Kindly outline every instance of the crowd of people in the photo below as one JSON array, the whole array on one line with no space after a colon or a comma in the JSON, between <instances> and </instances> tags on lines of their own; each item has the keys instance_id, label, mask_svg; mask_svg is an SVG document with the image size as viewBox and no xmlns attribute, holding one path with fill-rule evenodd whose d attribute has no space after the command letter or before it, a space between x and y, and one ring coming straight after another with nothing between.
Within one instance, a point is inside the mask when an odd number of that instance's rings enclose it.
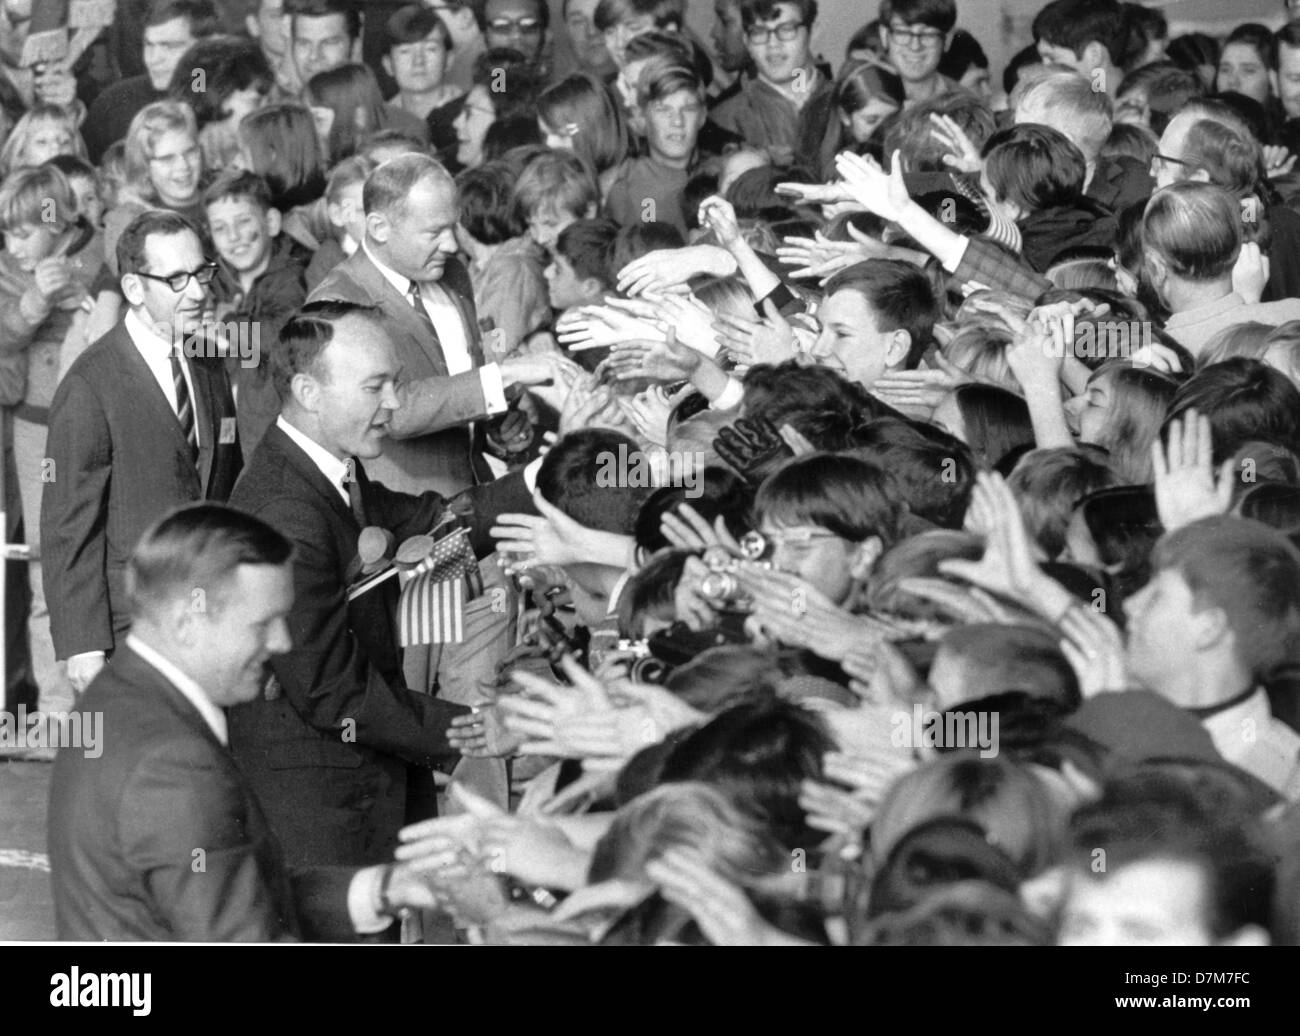
<instances>
[{"instance_id":1,"label":"crowd of people","mask_svg":"<svg viewBox=\"0 0 1300 1036\"><path fill-rule=\"evenodd\" d=\"M709 43L692 31L682 0L439 0L422 4L316 0L117 0L117 18L75 65L21 65L31 2L5 0L0 168L0 375L10 539L30 545L32 562L8 565L8 701L105 717L102 754L55 749L48 838L61 939L283 939L736 945L1255 944L1300 942L1300 19L1174 36L1159 9L1111 0L1051 0L999 76L953 0L886 0L840 53L817 54L818 0L716 0ZM433 635L418 622L426 584L441 596Z\"/></svg>"}]
</instances>

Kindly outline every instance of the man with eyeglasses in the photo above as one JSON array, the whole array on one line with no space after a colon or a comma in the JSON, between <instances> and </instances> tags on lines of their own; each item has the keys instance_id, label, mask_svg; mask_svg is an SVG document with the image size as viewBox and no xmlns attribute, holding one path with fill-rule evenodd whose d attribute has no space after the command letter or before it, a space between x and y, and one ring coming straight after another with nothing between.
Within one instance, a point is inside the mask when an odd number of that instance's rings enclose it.
<instances>
[{"instance_id":1,"label":"man with eyeglasses","mask_svg":"<svg viewBox=\"0 0 1300 1036\"><path fill-rule=\"evenodd\" d=\"M940 73L938 69L956 20L955 0L883 0L879 12L881 44L889 61L902 81L906 107L946 94L963 90L959 83Z\"/></svg>"},{"instance_id":2,"label":"man with eyeglasses","mask_svg":"<svg viewBox=\"0 0 1300 1036\"><path fill-rule=\"evenodd\" d=\"M767 149L777 161L790 161L795 155L813 153L825 130L830 106L820 103L832 88L826 77L817 69L810 50L810 37L817 11L816 0L791 0L782 3L771 0L741 0L740 11L747 51L755 66L755 76L745 82L738 94L714 108L713 121L724 129L742 136L752 146Z\"/></svg>"},{"instance_id":3,"label":"man with eyeglasses","mask_svg":"<svg viewBox=\"0 0 1300 1036\"><path fill-rule=\"evenodd\" d=\"M207 353L200 329L210 302L208 287L217 269L204 255L198 231L182 214L154 209L133 219L117 243L121 290L129 308L124 318L74 362L58 387L50 408L47 447L50 469L41 509L42 561L56 658L67 660L68 680L79 694L123 641L130 622L123 574L142 532L172 508L199 500L226 501L241 467L234 401L223 361Z\"/></svg>"},{"instance_id":4,"label":"man with eyeglasses","mask_svg":"<svg viewBox=\"0 0 1300 1036\"><path fill-rule=\"evenodd\" d=\"M549 23L549 7L546 0L488 0L475 5L480 27L488 49L505 48L516 50L537 66L544 64Z\"/></svg>"}]
</instances>

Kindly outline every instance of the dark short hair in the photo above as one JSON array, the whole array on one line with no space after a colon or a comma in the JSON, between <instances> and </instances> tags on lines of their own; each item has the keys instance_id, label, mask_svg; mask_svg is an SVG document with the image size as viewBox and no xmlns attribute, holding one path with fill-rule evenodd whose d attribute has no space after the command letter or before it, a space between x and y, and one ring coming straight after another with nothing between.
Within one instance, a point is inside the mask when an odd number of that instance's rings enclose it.
<instances>
[{"instance_id":1,"label":"dark short hair","mask_svg":"<svg viewBox=\"0 0 1300 1036\"><path fill-rule=\"evenodd\" d=\"M897 18L906 25L923 24L947 33L954 27L957 14L955 0L882 0L879 10L879 19L881 24L887 26L893 18Z\"/></svg>"},{"instance_id":2,"label":"dark short hair","mask_svg":"<svg viewBox=\"0 0 1300 1036\"><path fill-rule=\"evenodd\" d=\"M1078 147L1057 130L1038 124L1022 124L996 132L986 142L983 149L987 179L1000 198L1015 202L1029 213L1076 202L1082 195L1086 173L1086 161Z\"/></svg>"},{"instance_id":3,"label":"dark short hair","mask_svg":"<svg viewBox=\"0 0 1300 1036\"><path fill-rule=\"evenodd\" d=\"M1167 412L1163 432L1172 421L1193 408L1210 420L1216 461L1220 462L1233 455L1241 444L1255 439L1270 439L1294 450L1300 441L1300 393L1287 377L1272 367L1248 357L1233 357L1200 370L1177 390Z\"/></svg>"},{"instance_id":4,"label":"dark short hair","mask_svg":"<svg viewBox=\"0 0 1300 1036\"><path fill-rule=\"evenodd\" d=\"M1139 90L1146 92L1152 131L1158 135L1163 133L1170 120L1188 101L1203 96L1204 88L1199 78L1194 72L1168 61L1161 61L1140 67L1125 75L1116 94L1118 98Z\"/></svg>"},{"instance_id":5,"label":"dark short hair","mask_svg":"<svg viewBox=\"0 0 1300 1036\"><path fill-rule=\"evenodd\" d=\"M355 40L360 36L362 27L361 13L354 0L285 0L285 13L289 16L291 39L296 35L297 17L322 18L337 15L344 17L347 35Z\"/></svg>"},{"instance_id":6,"label":"dark short hair","mask_svg":"<svg viewBox=\"0 0 1300 1036\"><path fill-rule=\"evenodd\" d=\"M145 251L149 236L169 236L190 232L201 242L202 236L196 226L185 215L169 210L148 210L135 217L123 232L116 245L116 257L120 276L144 272L146 264Z\"/></svg>"},{"instance_id":7,"label":"dark short hair","mask_svg":"<svg viewBox=\"0 0 1300 1036\"><path fill-rule=\"evenodd\" d=\"M1278 30L1275 35L1275 42L1277 46L1285 45L1292 48L1300 48L1300 19L1289 21Z\"/></svg>"},{"instance_id":8,"label":"dark short hair","mask_svg":"<svg viewBox=\"0 0 1300 1036\"><path fill-rule=\"evenodd\" d=\"M380 312L376 307L339 300L322 300L307 304L288 320L280 332L272 354L271 372L274 386L282 401L289 398L292 379L296 374L307 374L319 380L324 380L321 358L325 349L333 339L335 323L348 316L374 317Z\"/></svg>"},{"instance_id":9,"label":"dark short hair","mask_svg":"<svg viewBox=\"0 0 1300 1036\"><path fill-rule=\"evenodd\" d=\"M680 30L685 27L685 0L601 0L593 13L593 22L597 29L603 32L612 28L626 17L649 15L654 18L656 29L664 29L671 24L676 24Z\"/></svg>"},{"instance_id":10,"label":"dark short hair","mask_svg":"<svg viewBox=\"0 0 1300 1036\"><path fill-rule=\"evenodd\" d=\"M1116 0L1054 0L1039 11L1033 22L1032 31L1036 41L1043 40L1052 46L1068 47L1079 58L1090 43L1097 42L1106 48L1112 63L1121 67L1128 62L1129 35L1123 8Z\"/></svg>"},{"instance_id":11,"label":"dark short hair","mask_svg":"<svg viewBox=\"0 0 1300 1036\"><path fill-rule=\"evenodd\" d=\"M1166 535L1157 543L1152 558L1153 571L1174 570L1188 583L1198 607L1221 608L1233 634L1238 662L1256 682L1266 680L1278 666L1300 659L1300 551L1283 533L1254 520L1227 516L1215 516L1186 525Z\"/></svg>"},{"instance_id":12,"label":"dark short hair","mask_svg":"<svg viewBox=\"0 0 1300 1036\"><path fill-rule=\"evenodd\" d=\"M875 464L859 457L821 452L798 456L781 467L763 482L755 498L754 511L757 521L769 520L786 525L808 524L823 528L850 542L860 543L872 537L878 537L886 550L898 539L901 508L887 473Z\"/></svg>"},{"instance_id":13,"label":"dark short hair","mask_svg":"<svg viewBox=\"0 0 1300 1036\"><path fill-rule=\"evenodd\" d=\"M1076 867L1088 876L1082 880L1097 880L1096 849L1105 848L1105 875L1113 875L1124 866L1150 860L1169 860L1194 864L1205 878L1208 929L1213 938L1224 939L1248 924L1268 927L1274 884L1274 867L1253 820L1243 818L1243 811L1216 809L1190 780L1138 770L1129 778L1108 782L1100 800L1080 806L1069 823L1069 841Z\"/></svg>"},{"instance_id":14,"label":"dark short hair","mask_svg":"<svg viewBox=\"0 0 1300 1036\"><path fill-rule=\"evenodd\" d=\"M617 270L614 264L615 247L619 234L619 226L606 218L574 220L557 237L553 251L564 257L579 278L585 279L596 278L606 290L613 289L617 282Z\"/></svg>"},{"instance_id":15,"label":"dark short hair","mask_svg":"<svg viewBox=\"0 0 1300 1036\"><path fill-rule=\"evenodd\" d=\"M125 575L126 589L132 618L138 618L152 609L161 609L179 602L194 604L196 589L203 592L203 606L213 612L225 605L229 584L240 565L284 565L289 561L294 547L286 537L256 516L219 503L196 503L174 510L147 528L134 550Z\"/></svg>"},{"instance_id":16,"label":"dark short hair","mask_svg":"<svg viewBox=\"0 0 1300 1036\"><path fill-rule=\"evenodd\" d=\"M1277 42L1274 33L1265 26L1257 23L1243 23L1236 26L1224 41L1223 48L1235 43L1243 43L1252 47L1269 70L1276 70L1278 65L1277 54Z\"/></svg>"},{"instance_id":17,"label":"dark short hair","mask_svg":"<svg viewBox=\"0 0 1300 1036\"><path fill-rule=\"evenodd\" d=\"M220 175L204 192L203 203L205 209L218 201L229 199L246 199L251 201L264 213L273 208L272 196L270 188L264 178L252 173L236 169L230 169Z\"/></svg>"},{"instance_id":18,"label":"dark short hair","mask_svg":"<svg viewBox=\"0 0 1300 1036\"><path fill-rule=\"evenodd\" d=\"M915 264L897 260L871 259L853 265L835 274L825 285L824 297L843 290L852 290L864 297L878 319L879 331L907 330L911 337L911 346L904 365L908 370L914 368L932 341L933 328L940 315L939 304L930 281Z\"/></svg>"},{"instance_id":19,"label":"dark short hair","mask_svg":"<svg viewBox=\"0 0 1300 1036\"><path fill-rule=\"evenodd\" d=\"M425 41L431 32L437 31L446 50L452 50L451 36L445 24L435 10L416 4L408 4L396 10L388 19L385 28L385 51L389 52L398 46Z\"/></svg>"},{"instance_id":20,"label":"dark short hair","mask_svg":"<svg viewBox=\"0 0 1300 1036\"><path fill-rule=\"evenodd\" d=\"M759 22L771 21L779 16L778 6L784 2L798 9L800 20L810 31L816 19L818 8L816 0L740 0L740 11L742 26L747 29Z\"/></svg>"},{"instance_id":21,"label":"dark short hair","mask_svg":"<svg viewBox=\"0 0 1300 1036\"><path fill-rule=\"evenodd\" d=\"M505 164L496 160L465 170L455 177L460 201L460 222L465 231L478 242L487 245L500 244L523 233L526 228L516 216L511 201L516 174Z\"/></svg>"},{"instance_id":22,"label":"dark short hair","mask_svg":"<svg viewBox=\"0 0 1300 1036\"><path fill-rule=\"evenodd\" d=\"M275 81L275 75L258 43L246 38L221 35L198 40L182 56L173 73L167 90L171 99L187 104L193 109L199 129L225 118L224 106L234 93L254 87L266 95ZM195 74L200 71L203 77L202 88L197 90Z\"/></svg>"},{"instance_id":23,"label":"dark short hair","mask_svg":"<svg viewBox=\"0 0 1300 1036\"><path fill-rule=\"evenodd\" d=\"M486 88L498 120L517 114L526 113L535 119L535 105L543 85L535 65L520 52L512 48L489 48L476 59L472 74L472 84Z\"/></svg>"},{"instance_id":24,"label":"dark short hair","mask_svg":"<svg viewBox=\"0 0 1300 1036\"><path fill-rule=\"evenodd\" d=\"M604 428L586 428L569 433L557 441L546 455L538 471L536 486L546 500L578 523L589 528L631 536L635 529L637 516L644 502L653 491L653 487L631 485L631 479L602 477L604 473L618 474L617 464L625 458L629 464L647 461L639 444L624 434Z\"/></svg>"},{"instance_id":25,"label":"dark short hair","mask_svg":"<svg viewBox=\"0 0 1300 1036\"><path fill-rule=\"evenodd\" d=\"M185 19L189 24L191 34L197 39L212 35L220 30L220 19L212 0L155 0L150 7L144 23L146 27L158 26L179 19Z\"/></svg>"}]
</instances>

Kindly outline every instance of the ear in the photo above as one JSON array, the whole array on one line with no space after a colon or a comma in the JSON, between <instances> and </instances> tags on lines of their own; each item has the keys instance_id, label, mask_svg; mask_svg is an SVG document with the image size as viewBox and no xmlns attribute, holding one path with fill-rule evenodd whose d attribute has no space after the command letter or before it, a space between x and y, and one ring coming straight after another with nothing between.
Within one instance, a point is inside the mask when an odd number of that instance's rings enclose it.
<instances>
[{"instance_id":1,"label":"ear","mask_svg":"<svg viewBox=\"0 0 1300 1036\"><path fill-rule=\"evenodd\" d=\"M245 24L246 30L251 37L255 39L260 39L260 23L255 13L250 13L245 16Z\"/></svg>"},{"instance_id":2,"label":"ear","mask_svg":"<svg viewBox=\"0 0 1300 1036\"><path fill-rule=\"evenodd\" d=\"M888 53L889 43L888 27L885 24L881 24L879 28L879 38L882 51Z\"/></svg>"},{"instance_id":3,"label":"ear","mask_svg":"<svg viewBox=\"0 0 1300 1036\"><path fill-rule=\"evenodd\" d=\"M129 273L121 276L120 281L123 296L131 306L139 306L143 304L144 296L144 290L142 281L135 273Z\"/></svg>"},{"instance_id":4,"label":"ear","mask_svg":"<svg viewBox=\"0 0 1300 1036\"><path fill-rule=\"evenodd\" d=\"M589 203L584 211L583 219L593 219L597 216L598 210L597 203L594 201Z\"/></svg>"},{"instance_id":5,"label":"ear","mask_svg":"<svg viewBox=\"0 0 1300 1036\"><path fill-rule=\"evenodd\" d=\"M383 69L390 77L394 76L393 65L389 55L385 54L381 59L381 65Z\"/></svg>"},{"instance_id":6,"label":"ear","mask_svg":"<svg viewBox=\"0 0 1300 1036\"><path fill-rule=\"evenodd\" d=\"M386 215L381 212L373 212L366 215L366 230L367 236L380 244L387 244L391 234L391 224Z\"/></svg>"},{"instance_id":7,"label":"ear","mask_svg":"<svg viewBox=\"0 0 1300 1036\"><path fill-rule=\"evenodd\" d=\"M211 633L202 629L198 618L204 609L195 606L195 602L191 600L181 600L173 604L166 613L164 620L172 637L176 643L188 647L208 639Z\"/></svg>"},{"instance_id":8,"label":"ear","mask_svg":"<svg viewBox=\"0 0 1300 1036\"><path fill-rule=\"evenodd\" d=\"M912 335L905 329L897 329L891 334L889 342L886 348L886 366L892 368L899 367L904 363L912 346Z\"/></svg>"},{"instance_id":9,"label":"ear","mask_svg":"<svg viewBox=\"0 0 1300 1036\"><path fill-rule=\"evenodd\" d=\"M1108 67L1110 60L1108 49L1098 41L1094 40L1086 45L1083 54L1083 63L1085 68L1089 70Z\"/></svg>"},{"instance_id":10,"label":"ear","mask_svg":"<svg viewBox=\"0 0 1300 1036\"><path fill-rule=\"evenodd\" d=\"M584 278L580 283L580 287L582 291L587 297L595 299L602 299L605 293L604 287L599 279L592 277Z\"/></svg>"},{"instance_id":11,"label":"ear","mask_svg":"<svg viewBox=\"0 0 1300 1036\"><path fill-rule=\"evenodd\" d=\"M880 537L872 536L857 545L850 560L850 574L856 580L861 581L866 579L874 568L877 561L883 552L883 545Z\"/></svg>"},{"instance_id":12,"label":"ear","mask_svg":"<svg viewBox=\"0 0 1300 1036\"><path fill-rule=\"evenodd\" d=\"M1210 175L1207 170L1201 168L1197 168L1185 179L1195 182L1210 182Z\"/></svg>"},{"instance_id":13,"label":"ear","mask_svg":"<svg viewBox=\"0 0 1300 1036\"><path fill-rule=\"evenodd\" d=\"M1227 642L1230 646L1236 640L1223 608L1216 607L1207 607L1192 613L1187 633L1192 647L1201 650L1207 650Z\"/></svg>"},{"instance_id":14,"label":"ear","mask_svg":"<svg viewBox=\"0 0 1300 1036\"><path fill-rule=\"evenodd\" d=\"M282 227L282 214L277 208L269 208L266 213L267 233L272 239L280 235Z\"/></svg>"},{"instance_id":15,"label":"ear","mask_svg":"<svg viewBox=\"0 0 1300 1036\"><path fill-rule=\"evenodd\" d=\"M1270 85L1271 95L1274 99L1280 97L1280 86L1277 72L1271 70L1268 75Z\"/></svg>"},{"instance_id":16,"label":"ear","mask_svg":"<svg viewBox=\"0 0 1300 1036\"><path fill-rule=\"evenodd\" d=\"M354 64L363 64L363 44L365 28L363 14L361 30L352 48L350 61Z\"/></svg>"},{"instance_id":17,"label":"ear","mask_svg":"<svg viewBox=\"0 0 1300 1036\"><path fill-rule=\"evenodd\" d=\"M315 378L303 373L297 373L291 378L290 391L293 398L302 409L310 413L318 412L320 405L320 397L319 384Z\"/></svg>"}]
</instances>

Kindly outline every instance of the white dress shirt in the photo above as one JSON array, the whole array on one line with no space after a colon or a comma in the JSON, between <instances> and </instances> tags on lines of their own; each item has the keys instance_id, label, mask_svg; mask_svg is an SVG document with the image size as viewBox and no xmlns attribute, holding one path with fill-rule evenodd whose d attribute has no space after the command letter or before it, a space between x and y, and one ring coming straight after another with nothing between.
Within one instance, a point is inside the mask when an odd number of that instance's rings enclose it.
<instances>
[{"instance_id":1,"label":"white dress shirt","mask_svg":"<svg viewBox=\"0 0 1300 1036\"><path fill-rule=\"evenodd\" d=\"M134 634L129 632L124 643L168 680L196 709L222 745L228 746L227 722L224 712L210 700L200 685L169 660Z\"/></svg>"},{"instance_id":2,"label":"white dress shirt","mask_svg":"<svg viewBox=\"0 0 1300 1036\"><path fill-rule=\"evenodd\" d=\"M463 374L473 369L473 361L465 327L458 309L443 287L435 282L425 282L420 285L421 301L438 334L444 360L449 375ZM504 392L504 384L499 364L493 362L478 368L488 414L503 413L508 407ZM362 248L383 276L409 305L412 281L388 267L363 243Z\"/></svg>"},{"instance_id":3,"label":"white dress shirt","mask_svg":"<svg viewBox=\"0 0 1300 1036\"><path fill-rule=\"evenodd\" d=\"M350 497L346 486L354 472L349 463L336 457L322 446L280 416L276 422L278 428L306 453L309 458L341 496L344 502L350 506Z\"/></svg>"},{"instance_id":4,"label":"white dress shirt","mask_svg":"<svg viewBox=\"0 0 1300 1036\"><path fill-rule=\"evenodd\" d=\"M175 387L172 376L171 359L173 351L181 346L183 339L178 339L174 344L146 325L133 308L127 314L124 321L125 329L159 385L174 413L178 410ZM197 406L192 373L181 348L180 352L181 366L189 391L194 416L197 441L201 444L203 437Z\"/></svg>"},{"instance_id":5,"label":"white dress shirt","mask_svg":"<svg viewBox=\"0 0 1300 1036\"><path fill-rule=\"evenodd\" d=\"M1202 719L1202 724L1207 730L1220 754L1229 762L1251 773L1293 803L1300 798L1300 735L1272 715L1266 690L1260 687L1256 692L1237 704Z\"/></svg>"}]
</instances>

